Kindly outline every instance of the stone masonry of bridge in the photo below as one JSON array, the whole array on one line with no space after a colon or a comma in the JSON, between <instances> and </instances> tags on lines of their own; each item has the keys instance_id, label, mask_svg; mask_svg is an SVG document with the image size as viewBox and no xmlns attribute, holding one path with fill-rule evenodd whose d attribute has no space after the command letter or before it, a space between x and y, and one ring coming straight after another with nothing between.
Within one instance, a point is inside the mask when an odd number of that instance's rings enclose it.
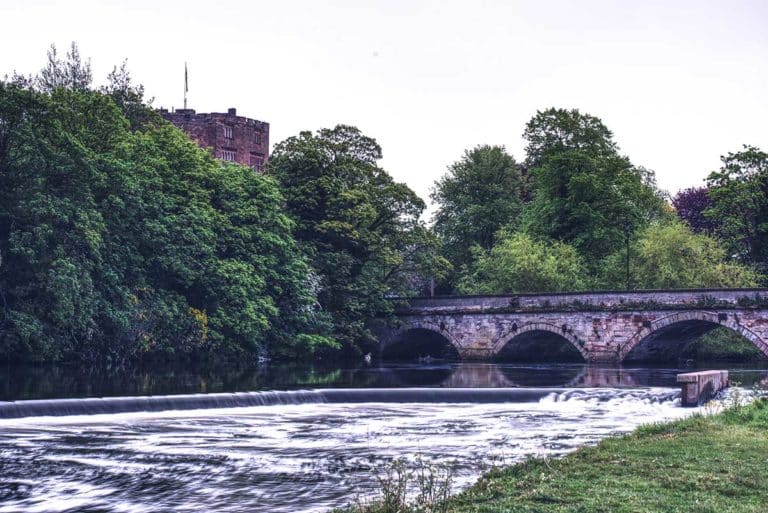
<instances>
[{"instance_id":1,"label":"stone masonry of bridge","mask_svg":"<svg viewBox=\"0 0 768 513\"><path fill-rule=\"evenodd\" d=\"M627 360L668 360L673 355L670 351L719 326L724 326L742 334L768 357L768 289L729 289L721 290L655 291L489 296L452 296L409 299L406 306L397 309L397 322L379 331L382 352L394 343L402 343L414 329L427 330L437 333L453 345L461 358L467 360L490 360L496 358L507 345L526 338L536 341L530 337L556 335L570 342L586 361L618 363Z\"/></svg>"}]
</instances>

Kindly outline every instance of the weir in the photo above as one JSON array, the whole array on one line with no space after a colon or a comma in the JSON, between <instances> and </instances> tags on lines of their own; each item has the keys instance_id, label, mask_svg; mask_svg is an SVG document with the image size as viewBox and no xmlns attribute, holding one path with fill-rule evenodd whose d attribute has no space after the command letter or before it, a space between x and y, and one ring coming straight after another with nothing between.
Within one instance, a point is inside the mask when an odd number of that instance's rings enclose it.
<instances>
[{"instance_id":1,"label":"weir","mask_svg":"<svg viewBox=\"0 0 768 513\"><path fill-rule=\"evenodd\" d=\"M552 394L563 394L567 388L408 388L386 389L329 389L298 391L275 391L131 397L36 400L0 402L0 419L32 417L108 414L245 407L329 403L335 404L376 403L474 403L479 404L536 402Z\"/></svg>"}]
</instances>

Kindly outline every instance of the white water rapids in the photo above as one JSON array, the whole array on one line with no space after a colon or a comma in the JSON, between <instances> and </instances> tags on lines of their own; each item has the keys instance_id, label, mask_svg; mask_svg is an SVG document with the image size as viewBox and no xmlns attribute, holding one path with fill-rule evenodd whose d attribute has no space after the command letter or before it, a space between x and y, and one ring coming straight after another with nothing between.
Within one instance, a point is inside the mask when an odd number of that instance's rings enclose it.
<instances>
[{"instance_id":1,"label":"white water rapids","mask_svg":"<svg viewBox=\"0 0 768 513\"><path fill-rule=\"evenodd\" d=\"M697 411L678 407L677 389L663 388L608 389L596 388L551 392L535 402L475 403L414 402L308 403L193 410L0 419L0 512L127 512L192 511L302 513L323 512L369 493L378 470L395 458L450 464L454 469L456 490L468 486L491 464L513 463L530 456L559 455L612 434L627 432L644 423L674 419Z\"/></svg>"}]
</instances>

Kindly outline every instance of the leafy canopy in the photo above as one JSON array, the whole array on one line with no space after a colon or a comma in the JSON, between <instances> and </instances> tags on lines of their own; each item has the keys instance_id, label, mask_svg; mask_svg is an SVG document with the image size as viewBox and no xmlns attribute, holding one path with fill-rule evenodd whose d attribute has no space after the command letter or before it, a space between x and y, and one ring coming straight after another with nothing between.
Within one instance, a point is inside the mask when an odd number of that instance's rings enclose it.
<instances>
[{"instance_id":1,"label":"leafy canopy","mask_svg":"<svg viewBox=\"0 0 768 513\"><path fill-rule=\"evenodd\" d=\"M654 223L640 233L639 238L631 244L630 259L630 274L633 288L646 289L726 288L753 287L759 285L759 275L750 267L727 260L725 251L716 240L706 235L693 233L689 227L677 220L666 223ZM622 288L625 278L625 264L626 252L619 250L603 262L602 279L604 288Z\"/></svg>"},{"instance_id":2,"label":"leafy canopy","mask_svg":"<svg viewBox=\"0 0 768 513\"><path fill-rule=\"evenodd\" d=\"M50 91L0 81L0 359L22 360L103 359L122 361L154 357L225 357L250 358L267 351L277 355L289 355L325 340L315 329L316 303L308 286L309 270L291 233L293 225L282 209L283 198L274 180L239 166L222 164L189 140L185 134L157 117L135 97L121 104L113 94L91 91L77 81L57 81L49 75Z\"/></svg>"},{"instance_id":3,"label":"leafy canopy","mask_svg":"<svg viewBox=\"0 0 768 513\"><path fill-rule=\"evenodd\" d=\"M526 151L526 164L530 167L539 167L550 156L572 151L580 151L595 158L615 156L618 152L618 146L613 140L613 134L598 117L583 113L576 109L571 110L556 108L550 108L543 111L538 111L526 125L523 136L527 142Z\"/></svg>"},{"instance_id":4,"label":"leafy canopy","mask_svg":"<svg viewBox=\"0 0 768 513\"><path fill-rule=\"evenodd\" d=\"M672 200L672 204L679 218L687 224L694 232L712 235L716 230L716 223L704 213L712 206L712 201L709 195L709 189L705 187L692 187L680 191Z\"/></svg>"},{"instance_id":5,"label":"leafy canopy","mask_svg":"<svg viewBox=\"0 0 768 513\"><path fill-rule=\"evenodd\" d=\"M653 172L633 165L628 158L620 155L611 133L598 118L572 110L550 109L539 113L528 123L524 136L529 142L527 160L535 166L531 169L534 193L532 202L526 206L520 224L522 230L537 238L549 238L571 244L590 262L596 262L609 254L624 241L626 229L634 230L643 228L651 221L668 215L666 203L656 187Z\"/></svg>"},{"instance_id":6,"label":"leafy canopy","mask_svg":"<svg viewBox=\"0 0 768 513\"><path fill-rule=\"evenodd\" d=\"M706 217L717 223L719 236L727 246L729 253L736 256L740 261L756 265L764 274L768 269L768 154L756 147L745 145L741 151L721 157L722 165L719 171L711 173L707 181L712 204L704 213Z\"/></svg>"},{"instance_id":7,"label":"leafy canopy","mask_svg":"<svg viewBox=\"0 0 768 513\"><path fill-rule=\"evenodd\" d=\"M560 242L548 240L536 240L523 232L509 235L502 234L501 240L488 252L484 252L478 247L474 248L477 254L469 273L464 276L459 288L462 293L479 294L554 292L588 290L590 282L587 269L583 259L574 247Z\"/></svg>"},{"instance_id":8,"label":"leafy canopy","mask_svg":"<svg viewBox=\"0 0 768 513\"><path fill-rule=\"evenodd\" d=\"M522 209L525 189L520 167L503 147L483 145L465 152L462 158L448 167L448 172L436 182L431 197L438 207L434 217L434 231L442 238L445 256L457 268L469 264L473 258L470 249L474 244L485 250L490 250L496 241L496 233L503 227L515 221Z\"/></svg>"},{"instance_id":9,"label":"leafy canopy","mask_svg":"<svg viewBox=\"0 0 768 513\"><path fill-rule=\"evenodd\" d=\"M377 142L352 126L340 125L332 129L321 129L317 133L303 132L276 145L269 164L269 171L279 182L285 195L287 211L296 224L295 235L310 258L312 267L318 277L317 292L319 303L332 319L334 337L349 349L360 350L375 342L365 325L370 318L392 311L391 295L412 293L426 277L438 276L447 269L447 263L437 256L437 240L429 234L418 218L426 205L404 184L395 182L377 163L381 156L381 149Z\"/></svg>"}]
</instances>

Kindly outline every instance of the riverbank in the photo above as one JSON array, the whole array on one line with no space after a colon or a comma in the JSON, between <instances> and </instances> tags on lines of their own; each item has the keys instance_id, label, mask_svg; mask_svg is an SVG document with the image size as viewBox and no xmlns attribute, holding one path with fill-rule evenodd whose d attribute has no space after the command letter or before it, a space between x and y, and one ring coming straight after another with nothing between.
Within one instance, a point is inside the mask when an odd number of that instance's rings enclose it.
<instances>
[{"instance_id":1,"label":"riverbank","mask_svg":"<svg viewBox=\"0 0 768 513\"><path fill-rule=\"evenodd\" d=\"M390 511L407 512L501 513L522 512L553 513L577 512L644 513L699 512L766 512L768 508L768 398L744 406L738 406L711 416L695 416L674 422L645 426L628 435L606 439L593 447L584 447L562 458L534 459L508 467L492 470L470 488L435 509L398 509ZM386 507L370 507L366 509L352 509L352 513L390 513Z\"/></svg>"}]
</instances>

